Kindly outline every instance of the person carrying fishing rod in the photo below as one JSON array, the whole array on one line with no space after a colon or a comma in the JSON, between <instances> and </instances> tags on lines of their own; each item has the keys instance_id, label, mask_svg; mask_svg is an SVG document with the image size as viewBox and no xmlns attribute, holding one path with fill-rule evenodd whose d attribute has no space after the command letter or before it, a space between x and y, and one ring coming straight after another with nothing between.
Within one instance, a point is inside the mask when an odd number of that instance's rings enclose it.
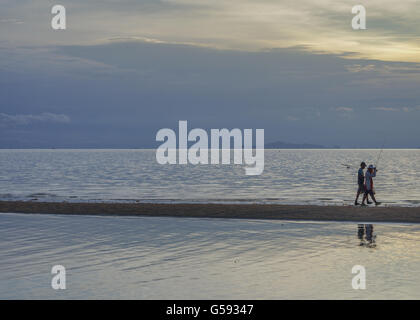
<instances>
[{"instance_id":1,"label":"person carrying fishing rod","mask_svg":"<svg viewBox=\"0 0 420 320\"><path fill-rule=\"evenodd\" d=\"M371 199L374 201L376 206L382 203L376 201L373 183L373 178L377 176L376 175L377 170L375 166L371 165L369 165L368 169L365 176L365 193L362 202L361 206L366 206L365 201L370 194Z\"/></svg>"},{"instance_id":2,"label":"person carrying fishing rod","mask_svg":"<svg viewBox=\"0 0 420 320\"><path fill-rule=\"evenodd\" d=\"M366 190L365 183L365 179L364 170L366 167L366 163L364 162L362 162L358 171L358 179L357 177L358 183L358 188L354 205L359 205L358 201L359 197L362 194L364 197ZM372 202L371 203L367 197L367 204L371 204Z\"/></svg>"}]
</instances>

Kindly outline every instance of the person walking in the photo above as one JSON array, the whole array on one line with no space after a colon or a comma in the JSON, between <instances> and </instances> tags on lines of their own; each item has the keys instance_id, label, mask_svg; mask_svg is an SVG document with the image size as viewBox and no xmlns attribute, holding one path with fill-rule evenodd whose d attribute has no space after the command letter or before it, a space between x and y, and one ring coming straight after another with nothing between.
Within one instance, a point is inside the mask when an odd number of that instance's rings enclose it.
<instances>
[{"instance_id":1,"label":"person walking","mask_svg":"<svg viewBox=\"0 0 420 320\"><path fill-rule=\"evenodd\" d=\"M380 202L376 201L374 189L373 178L376 177L376 171L377 173L376 167L372 166L374 165L369 165L368 169L365 176L365 193L362 202L362 206L366 206L365 201L369 195L374 202L376 206L380 204Z\"/></svg>"},{"instance_id":2,"label":"person walking","mask_svg":"<svg viewBox=\"0 0 420 320\"><path fill-rule=\"evenodd\" d=\"M358 171L358 178L357 176L358 183L358 187L356 197L354 204L355 206L359 205L358 201L359 197L362 194L364 196L366 190L365 185L365 180L364 169L366 168L366 164L365 162L361 162L360 167ZM372 203L367 199L367 203L370 204Z\"/></svg>"}]
</instances>

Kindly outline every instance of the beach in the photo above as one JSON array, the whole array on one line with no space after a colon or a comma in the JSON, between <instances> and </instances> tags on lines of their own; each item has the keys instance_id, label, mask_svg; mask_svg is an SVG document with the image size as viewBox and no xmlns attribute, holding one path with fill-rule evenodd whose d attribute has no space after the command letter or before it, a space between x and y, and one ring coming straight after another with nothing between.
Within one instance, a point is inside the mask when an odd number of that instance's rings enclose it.
<instances>
[{"instance_id":1,"label":"beach","mask_svg":"<svg viewBox=\"0 0 420 320\"><path fill-rule=\"evenodd\" d=\"M0 212L5 213L50 214L83 215L128 216L180 217L205 218L265 219L288 220L327 221L381 222L416 223L420 223L420 207L377 207L331 206L301 205L255 204L187 204L129 203L92 202L88 203L62 202L9 201L0 201Z\"/></svg>"}]
</instances>

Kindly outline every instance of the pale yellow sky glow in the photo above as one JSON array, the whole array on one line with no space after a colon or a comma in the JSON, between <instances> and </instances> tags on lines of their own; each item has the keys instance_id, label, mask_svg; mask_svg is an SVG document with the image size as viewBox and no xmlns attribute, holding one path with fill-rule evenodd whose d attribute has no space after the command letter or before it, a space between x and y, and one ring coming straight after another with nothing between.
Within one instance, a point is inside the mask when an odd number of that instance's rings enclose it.
<instances>
[{"instance_id":1,"label":"pale yellow sky glow","mask_svg":"<svg viewBox=\"0 0 420 320\"><path fill-rule=\"evenodd\" d=\"M256 51L276 48L299 47L306 51L339 54L344 54L348 57L389 61L420 62L420 11L419 2L414 0L393 1L389 0L371 0L365 3L338 0L316 0L279 1L269 0L256 1L244 0L189 0L99 1L61 1L67 9L68 21L68 31L56 33L51 31L49 25L50 13L50 1L29 2L22 4L6 4L4 12L0 16L0 38L10 43L23 44L90 44L111 41L116 39L133 40L152 39L159 42L180 43L226 49ZM365 5L367 13L367 30L355 30L351 29L352 7L358 4Z\"/></svg>"}]
</instances>

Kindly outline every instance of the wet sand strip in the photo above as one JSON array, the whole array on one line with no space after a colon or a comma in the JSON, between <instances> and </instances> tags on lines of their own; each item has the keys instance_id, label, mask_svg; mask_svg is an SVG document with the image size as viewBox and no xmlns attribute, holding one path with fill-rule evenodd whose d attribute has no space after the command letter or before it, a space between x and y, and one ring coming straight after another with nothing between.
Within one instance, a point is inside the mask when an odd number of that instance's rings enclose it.
<instances>
[{"instance_id":1,"label":"wet sand strip","mask_svg":"<svg viewBox=\"0 0 420 320\"><path fill-rule=\"evenodd\" d=\"M7 213L23 213L54 214L83 215L129 216L183 217L206 218L234 218L257 219L301 220L324 221L344 221L367 222L397 222L420 223L420 207L370 207L336 206L290 205L264 204L171 204L137 203L80 203L58 202L12 201L0 201L0 212Z\"/></svg>"}]
</instances>

